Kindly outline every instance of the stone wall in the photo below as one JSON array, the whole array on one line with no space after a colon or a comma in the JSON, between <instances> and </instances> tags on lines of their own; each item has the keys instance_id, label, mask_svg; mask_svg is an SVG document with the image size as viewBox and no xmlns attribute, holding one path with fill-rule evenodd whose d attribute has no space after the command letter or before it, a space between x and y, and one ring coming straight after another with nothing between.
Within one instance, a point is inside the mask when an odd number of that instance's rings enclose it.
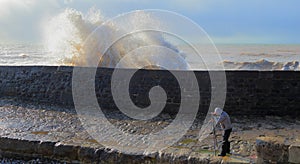
<instances>
[{"instance_id":1,"label":"stone wall","mask_svg":"<svg viewBox=\"0 0 300 164\"><path fill-rule=\"evenodd\" d=\"M300 114L300 71L226 71L227 85L227 95L224 109L231 114L238 115L285 115L296 116ZM2 66L0 69L0 97L13 97L19 100L41 103L52 105L73 106L72 89L72 67L40 66ZM168 97L166 106L164 112L176 114L179 108L181 99L180 88L176 79L170 72L163 70L156 71L146 70L140 70L134 74L131 80L129 91L132 99L135 104L140 107L147 107L150 102L148 96L149 89L154 86L159 85L165 89ZM110 82L113 69L103 68L98 68L95 78L95 89L99 104L103 108L110 110L117 109L112 98L110 86ZM204 71L195 71L199 86L201 100L193 100L200 103L199 112L203 114L207 112L210 103L211 91L211 85L208 72ZM181 71L177 73L182 74L182 79L185 79L185 74L194 73L190 71ZM121 71L130 71L125 69Z\"/></svg>"},{"instance_id":2,"label":"stone wall","mask_svg":"<svg viewBox=\"0 0 300 164\"><path fill-rule=\"evenodd\" d=\"M296 140L297 141L289 141L282 137L276 136L278 137L260 137L256 138L257 161L257 163L300 163L300 156L299 158L300 152L300 142Z\"/></svg>"}]
</instances>

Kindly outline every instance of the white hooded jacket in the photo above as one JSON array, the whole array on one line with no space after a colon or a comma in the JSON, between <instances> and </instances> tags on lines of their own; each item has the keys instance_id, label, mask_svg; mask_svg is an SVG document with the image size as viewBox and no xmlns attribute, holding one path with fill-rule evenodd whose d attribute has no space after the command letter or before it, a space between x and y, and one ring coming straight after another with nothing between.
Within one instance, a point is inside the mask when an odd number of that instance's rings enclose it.
<instances>
[{"instance_id":1,"label":"white hooded jacket","mask_svg":"<svg viewBox=\"0 0 300 164\"><path fill-rule=\"evenodd\" d=\"M232 129L232 126L230 118L228 114L224 111L221 110L223 109L217 108L216 107L215 114L219 116L220 116L218 120L217 119L216 124L220 124L223 129L225 130Z\"/></svg>"}]
</instances>

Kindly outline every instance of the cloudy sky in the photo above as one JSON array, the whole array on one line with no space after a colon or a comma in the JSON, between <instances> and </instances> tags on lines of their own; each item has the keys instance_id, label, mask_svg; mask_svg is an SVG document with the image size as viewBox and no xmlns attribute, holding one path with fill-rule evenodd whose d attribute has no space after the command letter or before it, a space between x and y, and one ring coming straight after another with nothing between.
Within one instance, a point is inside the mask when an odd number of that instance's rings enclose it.
<instances>
[{"instance_id":1,"label":"cloudy sky","mask_svg":"<svg viewBox=\"0 0 300 164\"><path fill-rule=\"evenodd\" d=\"M205 0L0 0L0 42L10 41L11 42L40 42L42 39L43 26L45 22L55 15L61 12L66 8L74 8L85 13L92 7L100 9L103 14L108 17L113 17L125 12L144 9L160 9L172 11L186 16L194 21L202 27L210 35L214 42L219 43L236 43L240 44L245 43L288 44L300 44L300 0Z\"/></svg>"}]
</instances>

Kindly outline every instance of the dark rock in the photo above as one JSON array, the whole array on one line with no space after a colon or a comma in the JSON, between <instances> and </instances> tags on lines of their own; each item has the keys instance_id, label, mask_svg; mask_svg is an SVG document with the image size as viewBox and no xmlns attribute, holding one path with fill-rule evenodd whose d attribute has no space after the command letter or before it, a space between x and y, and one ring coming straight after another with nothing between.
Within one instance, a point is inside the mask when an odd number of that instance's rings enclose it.
<instances>
[{"instance_id":1,"label":"dark rock","mask_svg":"<svg viewBox=\"0 0 300 164\"><path fill-rule=\"evenodd\" d=\"M256 140L256 146L258 161L262 161L282 163L287 163L288 161L288 148L289 146L284 144L284 139L279 137L258 137Z\"/></svg>"}]
</instances>

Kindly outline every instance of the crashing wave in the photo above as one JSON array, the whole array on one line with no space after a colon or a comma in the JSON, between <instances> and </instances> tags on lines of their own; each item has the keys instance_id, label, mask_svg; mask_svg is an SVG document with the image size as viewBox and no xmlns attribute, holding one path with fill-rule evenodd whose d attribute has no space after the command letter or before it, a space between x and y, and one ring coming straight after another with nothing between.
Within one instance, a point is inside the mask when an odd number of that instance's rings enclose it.
<instances>
[{"instance_id":1,"label":"crashing wave","mask_svg":"<svg viewBox=\"0 0 300 164\"><path fill-rule=\"evenodd\" d=\"M225 61L223 62L225 69L234 70L298 70L299 68L299 62L297 61L288 62L284 63L276 62L269 61L265 59L262 59L255 62L239 62Z\"/></svg>"},{"instance_id":2,"label":"crashing wave","mask_svg":"<svg viewBox=\"0 0 300 164\"><path fill-rule=\"evenodd\" d=\"M115 67L124 56L133 50L150 45L155 45L165 47L173 51L181 56L180 61L175 63L168 59L165 58L159 59L167 65L174 69L187 69L187 65L184 59L186 54L180 52L178 48L167 41L161 33L156 32L140 33L132 35L128 35L125 39L121 39L112 45L105 54L102 54L98 51L93 51L93 53L85 53L88 52L92 52L89 50L98 50L102 47L108 45L107 41L114 40L120 31L124 33L130 32L130 30L140 27L146 27L150 24L161 25L158 20L153 18L148 14L142 11L138 12L127 21L121 22L124 24L111 24L113 23L103 24L105 20L100 11L93 8L86 15L74 9L67 9L52 19L46 26L45 34L46 44L49 50L60 60L63 65L90 66L96 60L100 59L98 66L101 67ZM143 62L149 65L155 65L155 61L158 57L149 57L145 60L143 56L141 59L137 58L134 62ZM86 44L85 41L93 31L94 35L105 36L101 38L94 37L96 38L93 44ZM130 63L123 67L130 68L135 67L134 63ZM133 29L125 29L121 27L125 24ZM102 24L102 31L94 30ZM144 56L148 52L144 52Z\"/></svg>"},{"instance_id":3,"label":"crashing wave","mask_svg":"<svg viewBox=\"0 0 300 164\"><path fill-rule=\"evenodd\" d=\"M288 62L283 66L282 70L298 70L299 68L299 62L298 61L294 61L292 62Z\"/></svg>"}]
</instances>

